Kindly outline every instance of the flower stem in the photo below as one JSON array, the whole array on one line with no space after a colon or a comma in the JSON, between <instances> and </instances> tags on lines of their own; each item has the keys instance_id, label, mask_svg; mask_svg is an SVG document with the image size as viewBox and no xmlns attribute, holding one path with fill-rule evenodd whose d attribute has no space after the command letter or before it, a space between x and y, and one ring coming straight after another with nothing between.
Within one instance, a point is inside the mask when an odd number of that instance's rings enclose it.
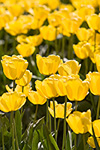
<instances>
[{"instance_id":1,"label":"flower stem","mask_svg":"<svg viewBox=\"0 0 100 150\"><path fill-rule=\"evenodd\" d=\"M19 150L18 140L17 136L16 127L15 118L13 121L15 134L15 138L16 146L17 150Z\"/></svg>"},{"instance_id":2,"label":"flower stem","mask_svg":"<svg viewBox=\"0 0 100 150\"><path fill-rule=\"evenodd\" d=\"M34 124L37 118L38 106L39 105L36 105L36 109L35 113L34 122Z\"/></svg>"},{"instance_id":3,"label":"flower stem","mask_svg":"<svg viewBox=\"0 0 100 150\"><path fill-rule=\"evenodd\" d=\"M10 115L11 115L10 122L11 120L11 124L10 128L11 126L12 139L12 149L15 150L15 145L14 132L14 125L13 120L14 116L14 112L12 111Z\"/></svg>"},{"instance_id":4,"label":"flower stem","mask_svg":"<svg viewBox=\"0 0 100 150\"><path fill-rule=\"evenodd\" d=\"M55 101L53 97L53 102L54 114L54 126L55 138L56 143L57 142L57 138L56 125L56 118L55 105Z\"/></svg>"},{"instance_id":5,"label":"flower stem","mask_svg":"<svg viewBox=\"0 0 100 150\"><path fill-rule=\"evenodd\" d=\"M65 101L64 114L64 126L63 135L63 139L62 150L64 150L64 146L65 148L65 150L67 150L66 147L67 149L66 144L66 119L67 107L67 97L65 95Z\"/></svg>"},{"instance_id":6,"label":"flower stem","mask_svg":"<svg viewBox=\"0 0 100 150\"><path fill-rule=\"evenodd\" d=\"M4 135L3 126L2 129L2 149L4 150Z\"/></svg>"},{"instance_id":7,"label":"flower stem","mask_svg":"<svg viewBox=\"0 0 100 150\"><path fill-rule=\"evenodd\" d=\"M85 134L83 134L83 140L84 150L85 150Z\"/></svg>"},{"instance_id":8,"label":"flower stem","mask_svg":"<svg viewBox=\"0 0 100 150\"><path fill-rule=\"evenodd\" d=\"M46 108L46 124L48 128L48 101L47 99Z\"/></svg>"},{"instance_id":9,"label":"flower stem","mask_svg":"<svg viewBox=\"0 0 100 150\"><path fill-rule=\"evenodd\" d=\"M97 110L96 120L99 119L99 115L100 107L100 95L99 97Z\"/></svg>"},{"instance_id":10,"label":"flower stem","mask_svg":"<svg viewBox=\"0 0 100 150\"><path fill-rule=\"evenodd\" d=\"M58 134L60 122L60 118L58 119L57 128L57 136Z\"/></svg>"},{"instance_id":11,"label":"flower stem","mask_svg":"<svg viewBox=\"0 0 100 150\"><path fill-rule=\"evenodd\" d=\"M56 37L55 41L55 45L56 55L58 55L58 51L57 42L57 26L56 28L55 37Z\"/></svg>"},{"instance_id":12,"label":"flower stem","mask_svg":"<svg viewBox=\"0 0 100 150\"><path fill-rule=\"evenodd\" d=\"M51 117L49 112L49 127L51 133Z\"/></svg>"}]
</instances>

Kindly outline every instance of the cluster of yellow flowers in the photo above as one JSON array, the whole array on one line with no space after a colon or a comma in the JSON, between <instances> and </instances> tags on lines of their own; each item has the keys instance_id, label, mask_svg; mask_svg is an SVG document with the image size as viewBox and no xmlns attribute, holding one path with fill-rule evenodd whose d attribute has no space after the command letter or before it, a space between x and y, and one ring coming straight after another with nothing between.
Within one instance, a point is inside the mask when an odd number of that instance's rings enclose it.
<instances>
[{"instance_id":1,"label":"cluster of yellow flowers","mask_svg":"<svg viewBox=\"0 0 100 150\"><path fill-rule=\"evenodd\" d=\"M100 36L100 14L96 14L95 10L98 6L100 10L100 0L93 0L89 1L85 0L71 0L71 4L64 4L58 0L6 0L0 0L0 30L4 29L6 32L12 36L15 36L18 43L20 43L15 47L20 55L17 56L15 55L10 56L6 55L3 56L1 61L4 73L7 78L14 81L16 84L16 88L13 84L13 89L10 89L8 85L6 86L7 92L3 94L0 98L0 111L6 112L15 111L19 109L24 105L26 101L26 96L30 102L36 105L42 105L48 101L48 99L55 98L61 96L67 96L68 100L72 102L67 102L67 105L63 104L58 104L56 99L54 103L50 100L50 107L48 107L49 112L53 117L60 118L64 119L64 110L66 106L66 121L70 127L76 134L89 132L92 135L89 137L87 142L95 149L95 145L93 136L92 125L94 130L95 135L100 147L100 120L98 114L96 120L92 122L90 109L85 112L80 112L76 109L73 113L72 110L73 110L72 105L73 101L83 101L88 94L90 90L93 95L100 96ZM27 69L28 65L28 61L23 58L31 56L35 51L37 46L38 46L44 41L42 40L52 41L56 40L59 34L63 36L71 37L72 33L76 35L79 41L78 43L73 45L74 52L77 57L81 59L90 58L92 62L96 64L97 72L90 72L86 75L86 79L84 81L80 78L79 73L81 66L78 61L74 60L68 60L65 62L57 55L50 55L47 57L43 57L39 54L36 55L36 61L38 69L40 73L47 77L42 81L36 79L35 84L36 91L33 91L30 84L32 77L32 73ZM28 30L38 30L37 34L33 35L27 36ZM88 25L87 29L81 26L84 22ZM55 106L55 113L54 110L54 104Z\"/></svg>"}]
</instances>

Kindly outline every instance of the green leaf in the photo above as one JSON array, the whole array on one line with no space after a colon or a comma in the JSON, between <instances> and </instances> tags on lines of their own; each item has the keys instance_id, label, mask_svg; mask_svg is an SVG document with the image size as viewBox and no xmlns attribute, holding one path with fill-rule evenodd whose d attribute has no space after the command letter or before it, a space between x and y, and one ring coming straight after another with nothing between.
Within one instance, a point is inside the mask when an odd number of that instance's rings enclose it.
<instances>
[{"instance_id":1,"label":"green leaf","mask_svg":"<svg viewBox=\"0 0 100 150\"><path fill-rule=\"evenodd\" d=\"M39 137L39 135L37 131L35 130L33 135L32 144L32 150L38 150Z\"/></svg>"},{"instance_id":2,"label":"green leaf","mask_svg":"<svg viewBox=\"0 0 100 150\"><path fill-rule=\"evenodd\" d=\"M15 113L15 117L16 129L18 141L19 146L21 143L22 128L21 117L20 111L18 109Z\"/></svg>"},{"instance_id":3,"label":"green leaf","mask_svg":"<svg viewBox=\"0 0 100 150\"><path fill-rule=\"evenodd\" d=\"M100 150L100 148L97 141L94 131L93 127L92 125L93 136L96 148L96 150Z\"/></svg>"}]
</instances>

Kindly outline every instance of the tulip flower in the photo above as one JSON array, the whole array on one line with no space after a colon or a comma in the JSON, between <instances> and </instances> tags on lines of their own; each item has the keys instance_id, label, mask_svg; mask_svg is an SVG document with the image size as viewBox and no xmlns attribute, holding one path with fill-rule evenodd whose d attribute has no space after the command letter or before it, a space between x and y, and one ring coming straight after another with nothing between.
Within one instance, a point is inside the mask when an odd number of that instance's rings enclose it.
<instances>
[{"instance_id":1,"label":"tulip flower","mask_svg":"<svg viewBox=\"0 0 100 150\"><path fill-rule=\"evenodd\" d=\"M92 72L94 73L90 72L86 75L87 80L88 79L90 83L90 85L89 85L91 93L93 93L95 95L100 95L100 73L98 72Z\"/></svg>"},{"instance_id":2,"label":"tulip flower","mask_svg":"<svg viewBox=\"0 0 100 150\"><path fill-rule=\"evenodd\" d=\"M36 89L41 96L46 98L49 99L55 97L59 96L58 95L56 90L54 86L54 80L51 78L47 78L42 81L36 80L35 85L36 83Z\"/></svg>"},{"instance_id":3,"label":"tulip flower","mask_svg":"<svg viewBox=\"0 0 100 150\"><path fill-rule=\"evenodd\" d=\"M64 111L65 103L61 104L58 104L56 100L55 102L55 114L56 118L60 118L64 119ZM71 113L72 109L72 103L68 102L67 103L66 111L67 109L66 113L66 117ZM50 101L50 107L48 107L49 111L52 116L53 118L54 116L54 114L53 103L54 102Z\"/></svg>"},{"instance_id":4,"label":"tulip flower","mask_svg":"<svg viewBox=\"0 0 100 150\"><path fill-rule=\"evenodd\" d=\"M95 139L91 136L90 136L87 141L87 142L92 148L96 148L94 140ZM100 138L96 138L99 146L100 148Z\"/></svg>"},{"instance_id":5,"label":"tulip flower","mask_svg":"<svg viewBox=\"0 0 100 150\"><path fill-rule=\"evenodd\" d=\"M25 104L26 100L26 99L25 95L20 92L21 93L19 93L15 91L13 92L4 93L0 98L0 110L4 112L6 112L15 111L19 109Z\"/></svg>"},{"instance_id":6,"label":"tulip flower","mask_svg":"<svg viewBox=\"0 0 100 150\"><path fill-rule=\"evenodd\" d=\"M57 29L51 25L47 25L49 26L43 26L40 28L40 32L44 40L52 41L56 39L56 38L59 33L58 29ZM56 32L56 30L57 30L57 31Z\"/></svg>"},{"instance_id":7,"label":"tulip flower","mask_svg":"<svg viewBox=\"0 0 100 150\"><path fill-rule=\"evenodd\" d=\"M15 80L16 84L21 85L19 86L24 86L28 85L31 80L32 76L32 73L28 70L26 70L23 76L21 76L23 77L18 80Z\"/></svg>"},{"instance_id":8,"label":"tulip flower","mask_svg":"<svg viewBox=\"0 0 100 150\"><path fill-rule=\"evenodd\" d=\"M80 41L88 41L94 34L93 30L92 29L80 28L79 28L76 33L77 36Z\"/></svg>"},{"instance_id":9,"label":"tulip flower","mask_svg":"<svg viewBox=\"0 0 100 150\"><path fill-rule=\"evenodd\" d=\"M46 98L41 96L37 91L33 91L31 90L28 95L28 97L29 101L35 105L39 105L37 104L42 105L48 100Z\"/></svg>"},{"instance_id":10,"label":"tulip flower","mask_svg":"<svg viewBox=\"0 0 100 150\"><path fill-rule=\"evenodd\" d=\"M97 69L100 74L100 47L96 47L99 49L94 52L94 57L97 68Z\"/></svg>"},{"instance_id":11,"label":"tulip flower","mask_svg":"<svg viewBox=\"0 0 100 150\"><path fill-rule=\"evenodd\" d=\"M24 43L20 43L22 44L18 44L16 48L19 54L23 56L23 57L27 57L31 56L34 52L35 51L35 47L33 45L29 43L30 44Z\"/></svg>"},{"instance_id":12,"label":"tulip flower","mask_svg":"<svg viewBox=\"0 0 100 150\"><path fill-rule=\"evenodd\" d=\"M68 119L65 120L68 122L68 124L73 131L77 134L81 133L82 134L88 132L89 132L91 125L91 111L89 110L86 111L88 112L82 112L82 113L78 111L74 111L73 113L69 115Z\"/></svg>"},{"instance_id":13,"label":"tulip flower","mask_svg":"<svg viewBox=\"0 0 100 150\"><path fill-rule=\"evenodd\" d=\"M1 62L3 67L3 71L7 78L11 79L9 80L13 80L20 79L22 77L25 72L27 67L28 67L28 63L27 60L23 59L23 57L19 55L18 56L14 55L12 57L5 55L4 57L3 55Z\"/></svg>"},{"instance_id":14,"label":"tulip flower","mask_svg":"<svg viewBox=\"0 0 100 150\"><path fill-rule=\"evenodd\" d=\"M99 15L95 14L93 14L87 17L87 22L90 28L91 28L98 31L99 33L100 31L100 13Z\"/></svg>"},{"instance_id":15,"label":"tulip flower","mask_svg":"<svg viewBox=\"0 0 100 150\"><path fill-rule=\"evenodd\" d=\"M88 57L89 57L90 53L93 51L90 43L84 42L80 42L76 45L74 44L73 46L75 54L77 54L75 55L81 59L84 59Z\"/></svg>"},{"instance_id":16,"label":"tulip flower","mask_svg":"<svg viewBox=\"0 0 100 150\"><path fill-rule=\"evenodd\" d=\"M79 63L77 61L73 60L69 60L64 63L61 63L58 68L58 73L62 76L67 76L73 74L78 74L80 69L81 65L79 65Z\"/></svg>"},{"instance_id":17,"label":"tulip flower","mask_svg":"<svg viewBox=\"0 0 100 150\"><path fill-rule=\"evenodd\" d=\"M36 57L37 65L40 73L46 75L55 74L57 72L58 68L59 65L61 61L59 56L54 55L50 55L47 57L43 57L38 54Z\"/></svg>"}]
</instances>

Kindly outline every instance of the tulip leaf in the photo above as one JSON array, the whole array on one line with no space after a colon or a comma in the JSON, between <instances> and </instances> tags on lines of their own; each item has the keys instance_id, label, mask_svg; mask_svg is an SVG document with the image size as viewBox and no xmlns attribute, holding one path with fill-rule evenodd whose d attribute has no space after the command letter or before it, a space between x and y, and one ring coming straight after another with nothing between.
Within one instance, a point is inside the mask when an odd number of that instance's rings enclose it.
<instances>
[{"instance_id":1,"label":"tulip leaf","mask_svg":"<svg viewBox=\"0 0 100 150\"><path fill-rule=\"evenodd\" d=\"M33 135L32 144L32 150L37 150L38 148L39 139L39 135L37 131L35 130Z\"/></svg>"},{"instance_id":2,"label":"tulip leaf","mask_svg":"<svg viewBox=\"0 0 100 150\"><path fill-rule=\"evenodd\" d=\"M21 117L20 111L18 109L15 113L15 117L16 129L18 141L19 146L21 144L21 140L22 130Z\"/></svg>"},{"instance_id":3,"label":"tulip leaf","mask_svg":"<svg viewBox=\"0 0 100 150\"><path fill-rule=\"evenodd\" d=\"M94 141L96 148L96 150L100 150L100 148L97 141L93 127L92 125L92 129Z\"/></svg>"}]
</instances>

